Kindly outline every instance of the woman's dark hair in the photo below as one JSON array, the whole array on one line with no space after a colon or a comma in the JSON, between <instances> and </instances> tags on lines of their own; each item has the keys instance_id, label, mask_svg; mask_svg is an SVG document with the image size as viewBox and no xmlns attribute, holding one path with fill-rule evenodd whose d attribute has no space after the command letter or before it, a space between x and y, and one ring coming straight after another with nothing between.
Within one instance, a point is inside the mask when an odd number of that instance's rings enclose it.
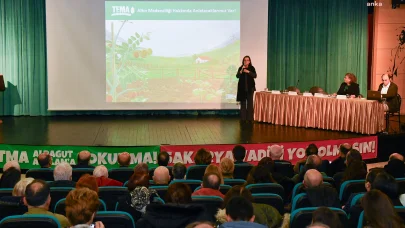
<instances>
[{"instance_id":1,"label":"woman's dark hair","mask_svg":"<svg viewBox=\"0 0 405 228\"><path fill-rule=\"evenodd\" d=\"M404 223L395 210L393 205L391 201L388 196L383 193L379 190L373 190L366 192L361 201L362 206L364 210L364 220L367 225L374 228L384 228L388 227L395 228L401 228L405 227Z\"/></svg>"},{"instance_id":2,"label":"woman's dark hair","mask_svg":"<svg viewBox=\"0 0 405 228\"><path fill-rule=\"evenodd\" d=\"M251 67L252 66L252 62L250 56L247 55L243 57L242 62L242 67L244 64L244 60L245 58L249 58L250 61L248 67Z\"/></svg>"},{"instance_id":3,"label":"woman's dark hair","mask_svg":"<svg viewBox=\"0 0 405 228\"><path fill-rule=\"evenodd\" d=\"M258 166L262 166L266 168L270 173L273 173L275 169L275 165L273 160L269 157L265 157L263 158L259 161Z\"/></svg>"},{"instance_id":4,"label":"woman's dark hair","mask_svg":"<svg viewBox=\"0 0 405 228\"><path fill-rule=\"evenodd\" d=\"M1 177L0 182L0 187L3 188L14 188L15 184L21 179L21 171L13 167L10 167L5 171Z\"/></svg>"},{"instance_id":5,"label":"woman's dark hair","mask_svg":"<svg viewBox=\"0 0 405 228\"><path fill-rule=\"evenodd\" d=\"M356 161L362 161L362 157L359 151L355 149L351 149L347 155L346 158L346 162L347 166L349 166L351 162Z\"/></svg>"},{"instance_id":6,"label":"woman's dark hair","mask_svg":"<svg viewBox=\"0 0 405 228\"><path fill-rule=\"evenodd\" d=\"M207 165L211 164L212 157L211 153L207 150L203 148L202 148L198 150L194 158L195 164L198 165Z\"/></svg>"},{"instance_id":7,"label":"woman's dark hair","mask_svg":"<svg viewBox=\"0 0 405 228\"><path fill-rule=\"evenodd\" d=\"M192 193L190 188L187 184L181 183L175 183L169 185L166 195L166 200L164 200L168 203L181 204L187 204L192 202L192 198L191 197Z\"/></svg>"},{"instance_id":8,"label":"woman's dark hair","mask_svg":"<svg viewBox=\"0 0 405 228\"><path fill-rule=\"evenodd\" d=\"M246 182L248 184L267 183L276 183L268 169L263 166L259 165L257 166L252 168L247 177Z\"/></svg>"},{"instance_id":9,"label":"woman's dark hair","mask_svg":"<svg viewBox=\"0 0 405 228\"><path fill-rule=\"evenodd\" d=\"M312 222L315 223L321 223L327 225L331 228L343 228L343 225L342 225L338 216L335 212L330 209L326 207L320 207L312 213Z\"/></svg>"},{"instance_id":10,"label":"woman's dark hair","mask_svg":"<svg viewBox=\"0 0 405 228\"><path fill-rule=\"evenodd\" d=\"M231 198L237 196L241 196L245 198L251 202L254 202L254 200L252 196L251 192L242 185L235 185L229 190L228 191L225 195L224 200L224 205L227 205Z\"/></svg>"},{"instance_id":11,"label":"woman's dark hair","mask_svg":"<svg viewBox=\"0 0 405 228\"><path fill-rule=\"evenodd\" d=\"M133 191L136 187L141 186L148 188L149 188L149 175L148 173L140 172L135 172L130 178L128 182L127 187L129 191Z\"/></svg>"},{"instance_id":12,"label":"woman's dark hair","mask_svg":"<svg viewBox=\"0 0 405 228\"><path fill-rule=\"evenodd\" d=\"M309 144L305 151L306 157L310 156L311 155L318 155L318 148L315 144L311 143L313 144Z\"/></svg>"},{"instance_id":13,"label":"woman's dark hair","mask_svg":"<svg viewBox=\"0 0 405 228\"><path fill-rule=\"evenodd\" d=\"M351 162L344 172L343 177L341 182L343 183L344 181L351 180L358 180L365 179L367 175L367 170L365 169L363 161L353 160L355 161Z\"/></svg>"}]
</instances>

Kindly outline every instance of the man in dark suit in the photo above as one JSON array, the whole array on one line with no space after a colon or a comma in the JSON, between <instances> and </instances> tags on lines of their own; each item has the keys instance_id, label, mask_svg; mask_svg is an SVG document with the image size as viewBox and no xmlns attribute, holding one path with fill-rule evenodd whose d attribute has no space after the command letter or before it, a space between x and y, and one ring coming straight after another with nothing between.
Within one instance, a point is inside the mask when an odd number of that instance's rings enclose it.
<instances>
[{"instance_id":1,"label":"man in dark suit","mask_svg":"<svg viewBox=\"0 0 405 228\"><path fill-rule=\"evenodd\" d=\"M89 165L90 160L91 156L90 152L88 151L80 151L78 155L77 164L72 166L72 168L94 168L94 166Z\"/></svg>"},{"instance_id":2,"label":"man in dark suit","mask_svg":"<svg viewBox=\"0 0 405 228\"><path fill-rule=\"evenodd\" d=\"M52 165L52 157L49 153L45 152L39 155L37 159L38 159L38 163L40 164L41 168L50 168Z\"/></svg>"},{"instance_id":3,"label":"man in dark suit","mask_svg":"<svg viewBox=\"0 0 405 228\"><path fill-rule=\"evenodd\" d=\"M398 91L398 86L393 82L392 81L392 75L391 75L387 73L383 75L382 76L382 82L384 82L379 85L378 91L382 92L381 93L382 98L386 98L386 102L385 111L394 112L398 111L400 107L399 106L399 102L397 97Z\"/></svg>"}]
</instances>

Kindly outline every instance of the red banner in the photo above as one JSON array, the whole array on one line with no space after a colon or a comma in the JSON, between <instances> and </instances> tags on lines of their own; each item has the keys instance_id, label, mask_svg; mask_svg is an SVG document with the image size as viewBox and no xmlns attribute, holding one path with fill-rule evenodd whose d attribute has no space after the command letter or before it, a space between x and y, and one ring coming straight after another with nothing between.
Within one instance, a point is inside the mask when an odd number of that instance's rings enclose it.
<instances>
[{"instance_id":1,"label":"red banner","mask_svg":"<svg viewBox=\"0 0 405 228\"><path fill-rule=\"evenodd\" d=\"M363 159L371 159L377 157L377 136L371 136L367 137L344 139L319 141L299 142L268 143L254 144L242 144L246 149L246 154L245 161L255 165L264 157L268 157L270 153L269 149L271 145L277 144L283 147L284 153L282 159L290 161L294 164L298 161L305 157L305 149L309 144L314 143L318 148L318 155L324 159L331 161L339 156L339 146L344 143L348 143L352 145L353 148L359 150L362 155ZM173 165L174 163L181 162L187 166L194 165L194 157L196 153L200 148L204 148L210 151L213 157L212 162L214 164L219 164L221 159L224 157L228 157L233 159L232 150L235 145L231 144L225 145L162 145L160 148L161 151L167 151L171 156L169 165Z\"/></svg>"}]
</instances>

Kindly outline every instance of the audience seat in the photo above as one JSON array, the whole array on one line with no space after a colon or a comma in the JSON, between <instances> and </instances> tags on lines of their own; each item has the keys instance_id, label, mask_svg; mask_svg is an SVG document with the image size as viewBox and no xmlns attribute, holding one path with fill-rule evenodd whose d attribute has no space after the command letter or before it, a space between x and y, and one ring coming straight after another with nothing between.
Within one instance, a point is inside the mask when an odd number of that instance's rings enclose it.
<instances>
[{"instance_id":1,"label":"audience seat","mask_svg":"<svg viewBox=\"0 0 405 228\"><path fill-rule=\"evenodd\" d=\"M246 179L249 173L253 166L249 164L235 164L234 171L234 178L237 179Z\"/></svg>"},{"instance_id":2,"label":"audience seat","mask_svg":"<svg viewBox=\"0 0 405 228\"><path fill-rule=\"evenodd\" d=\"M246 181L243 179L231 179L225 178L224 180L224 184L227 185L229 185L233 187L233 186L238 185L244 185Z\"/></svg>"},{"instance_id":3,"label":"audience seat","mask_svg":"<svg viewBox=\"0 0 405 228\"><path fill-rule=\"evenodd\" d=\"M12 194L13 188L0 188L0 198L4 196L12 196Z\"/></svg>"},{"instance_id":4,"label":"audience seat","mask_svg":"<svg viewBox=\"0 0 405 228\"><path fill-rule=\"evenodd\" d=\"M129 180L133 173L134 173L134 169L132 168L115 168L113 169L109 169L108 172L108 177L115 180L119 181L123 183Z\"/></svg>"},{"instance_id":5,"label":"audience seat","mask_svg":"<svg viewBox=\"0 0 405 228\"><path fill-rule=\"evenodd\" d=\"M297 183L294 187L293 189L291 198L294 199L295 196L301 193L304 193L305 191L305 189L303 183L301 182L302 183ZM333 187L332 184L328 183L329 182L324 182L323 185Z\"/></svg>"},{"instance_id":6,"label":"audience seat","mask_svg":"<svg viewBox=\"0 0 405 228\"><path fill-rule=\"evenodd\" d=\"M365 180L350 180L342 183L341 188L340 186L339 198L342 203L346 203L348 199L352 193L366 192L365 185Z\"/></svg>"},{"instance_id":7,"label":"audience seat","mask_svg":"<svg viewBox=\"0 0 405 228\"><path fill-rule=\"evenodd\" d=\"M399 216L400 216L403 221L405 221L405 207L401 206L395 206L395 208L394 206L395 210Z\"/></svg>"},{"instance_id":8,"label":"audience seat","mask_svg":"<svg viewBox=\"0 0 405 228\"><path fill-rule=\"evenodd\" d=\"M405 178L396 178L396 182L398 183L398 188L399 194L404 194L405 192Z\"/></svg>"},{"instance_id":9,"label":"audience seat","mask_svg":"<svg viewBox=\"0 0 405 228\"><path fill-rule=\"evenodd\" d=\"M19 215L21 215L27 212L28 212L28 210L27 206L20 204L22 205L5 204L1 204L0 207L0 220L8 216Z\"/></svg>"},{"instance_id":10,"label":"audience seat","mask_svg":"<svg viewBox=\"0 0 405 228\"><path fill-rule=\"evenodd\" d=\"M15 216L10 216L5 218L0 221L0 227L3 228L8 228L27 227L36 227L57 228L61 227L61 225L59 221L53 216L45 215L13 215Z\"/></svg>"},{"instance_id":11,"label":"audience seat","mask_svg":"<svg viewBox=\"0 0 405 228\"><path fill-rule=\"evenodd\" d=\"M202 182L201 180L175 180L171 181L169 185L175 183L183 183L189 185L189 186L191 189L191 191L193 191L197 188L201 186Z\"/></svg>"},{"instance_id":12,"label":"audience seat","mask_svg":"<svg viewBox=\"0 0 405 228\"><path fill-rule=\"evenodd\" d=\"M363 197L365 193L361 193L356 195L352 198L352 199L350 203L350 207L352 207L359 203L360 203L361 198Z\"/></svg>"},{"instance_id":13,"label":"audience seat","mask_svg":"<svg viewBox=\"0 0 405 228\"><path fill-rule=\"evenodd\" d=\"M109 187L99 187L99 192L98 194L99 198L103 200L106 204L106 209L109 211L113 211L115 208L116 203L120 197L125 196L128 194L128 189L125 187L107 186Z\"/></svg>"},{"instance_id":14,"label":"audience seat","mask_svg":"<svg viewBox=\"0 0 405 228\"><path fill-rule=\"evenodd\" d=\"M217 196L192 196L192 200L194 204L199 204L204 206L206 210L206 214L210 219L211 222L215 222L216 220L215 216L219 208L220 209L221 208L223 204L223 200L221 197Z\"/></svg>"},{"instance_id":15,"label":"audience seat","mask_svg":"<svg viewBox=\"0 0 405 228\"><path fill-rule=\"evenodd\" d=\"M274 160L275 170L275 172L282 174L284 176L291 178L295 175L293 168L293 165L288 161L278 160Z\"/></svg>"},{"instance_id":16,"label":"audience seat","mask_svg":"<svg viewBox=\"0 0 405 228\"><path fill-rule=\"evenodd\" d=\"M135 228L135 223L131 215L125 212L119 211L100 211L96 213L96 214L93 221L101 221L104 225L105 227L124 228Z\"/></svg>"},{"instance_id":17,"label":"audience seat","mask_svg":"<svg viewBox=\"0 0 405 228\"><path fill-rule=\"evenodd\" d=\"M312 213L318 208L316 207L311 207L307 208L301 208L291 212L290 219L290 228L305 228L312 223ZM347 227L348 221L346 213L341 209L339 208L329 208L333 211L336 212L343 226L343 227Z\"/></svg>"},{"instance_id":18,"label":"audience seat","mask_svg":"<svg viewBox=\"0 0 405 228\"><path fill-rule=\"evenodd\" d=\"M29 177L36 179L40 179L46 181L54 181L53 170L54 169L46 168L34 168L36 169L31 169L27 170L26 175L27 179Z\"/></svg>"},{"instance_id":19,"label":"audience seat","mask_svg":"<svg viewBox=\"0 0 405 228\"><path fill-rule=\"evenodd\" d=\"M252 194L257 193L271 193L276 194L280 196L284 199L284 189L280 184L272 183L261 183L259 184L252 184L245 186L247 187L245 188L250 190Z\"/></svg>"},{"instance_id":20,"label":"audience seat","mask_svg":"<svg viewBox=\"0 0 405 228\"><path fill-rule=\"evenodd\" d=\"M272 206L278 210L281 215L285 214L284 213L284 204L283 199L279 195L268 193L254 193L256 194L252 194L254 202L254 203L265 204Z\"/></svg>"},{"instance_id":21,"label":"audience seat","mask_svg":"<svg viewBox=\"0 0 405 228\"><path fill-rule=\"evenodd\" d=\"M65 212L66 205L65 200L66 202L66 198L62 199L57 202L56 203L54 208L53 209L53 213L61 214L62 215L66 216L66 210ZM99 211L106 211L106 205L104 201L100 199L99 198L100 204Z\"/></svg>"},{"instance_id":22,"label":"audience seat","mask_svg":"<svg viewBox=\"0 0 405 228\"><path fill-rule=\"evenodd\" d=\"M92 168L73 168L72 171L72 181L73 181L77 182L80 178L82 175L87 174L93 175L93 173L94 169Z\"/></svg>"},{"instance_id":23,"label":"audience seat","mask_svg":"<svg viewBox=\"0 0 405 228\"><path fill-rule=\"evenodd\" d=\"M66 198L66 197L70 191L74 189L75 188L69 187L51 187L50 190L51 202L49 207L50 209L54 208L57 202L62 199Z\"/></svg>"},{"instance_id":24,"label":"audience seat","mask_svg":"<svg viewBox=\"0 0 405 228\"><path fill-rule=\"evenodd\" d=\"M293 198L292 203L291 212L295 211L296 209L303 208L312 207L312 206L308 198L306 193L302 193L298 194Z\"/></svg>"},{"instance_id":25,"label":"audience seat","mask_svg":"<svg viewBox=\"0 0 405 228\"><path fill-rule=\"evenodd\" d=\"M207 165L196 165L188 167L186 174L186 179L189 180L202 180L206 169Z\"/></svg>"},{"instance_id":26,"label":"audience seat","mask_svg":"<svg viewBox=\"0 0 405 228\"><path fill-rule=\"evenodd\" d=\"M153 189L157 191L157 193L159 196L164 198L168 189L168 185L158 185L154 186L150 186L150 189Z\"/></svg>"},{"instance_id":27,"label":"audience seat","mask_svg":"<svg viewBox=\"0 0 405 228\"><path fill-rule=\"evenodd\" d=\"M220 185L220 189L219 189L221 193L225 195L232 187L233 186L227 185ZM194 192L202 188L200 185L199 187L197 187L194 191Z\"/></svg>"}]
</instances>

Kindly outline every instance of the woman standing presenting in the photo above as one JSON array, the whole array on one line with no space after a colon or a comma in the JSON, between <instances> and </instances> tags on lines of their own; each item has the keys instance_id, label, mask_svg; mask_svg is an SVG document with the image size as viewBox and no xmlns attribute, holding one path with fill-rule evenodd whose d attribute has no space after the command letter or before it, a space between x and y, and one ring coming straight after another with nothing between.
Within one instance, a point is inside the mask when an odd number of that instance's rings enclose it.
<instances>
[{"instance_id":1,"label":"woman standing presenting","mask_svg":"<svg viewBox=\"0 0 405 228\"><path fill-rule=\"evenodd\" d=\"M239 67L236 77L239 78L238 85L237 95L237 99L240 103L241 108L241 120L253 121L253 95L255 90L255 80L254 80L257 76L255 69L252 65L251 60L249 56L245 56L243 59L242 66Z\"/></svg>"}]
</instances>

